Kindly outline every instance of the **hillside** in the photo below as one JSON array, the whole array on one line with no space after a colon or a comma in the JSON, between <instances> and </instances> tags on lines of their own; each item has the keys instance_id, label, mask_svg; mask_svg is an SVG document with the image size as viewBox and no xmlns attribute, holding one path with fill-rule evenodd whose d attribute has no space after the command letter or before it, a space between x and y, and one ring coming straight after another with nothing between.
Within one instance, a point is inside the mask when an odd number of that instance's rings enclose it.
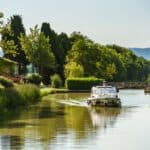
<instances>
[{"instance_id":1,"label":"hillside","mask_svg":"<svg viewBox=\"0 0 150 150\"><path fill-rule=\"evenodd\" d=\"M150 48L130 48L137 56L141 56L147 59L150 59Z\"/></svg>"}]
</instances>

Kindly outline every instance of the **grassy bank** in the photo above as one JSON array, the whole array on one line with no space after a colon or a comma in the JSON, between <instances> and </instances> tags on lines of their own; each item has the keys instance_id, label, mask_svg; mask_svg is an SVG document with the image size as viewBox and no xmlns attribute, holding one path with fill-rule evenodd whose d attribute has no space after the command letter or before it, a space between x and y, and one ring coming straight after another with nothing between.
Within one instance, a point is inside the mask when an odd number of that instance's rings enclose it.
<instances>
[{"instance_id":1,"label":"grassy bank","mask_svg":"<svg viewBox=\"0 0 150 150\"><path fill-rule=\"evenodd\" d=\"M91 91L89 90L71 90L63 88L62 89L58 88L60 89L56 88L53 88L49 87L48 88L44 88L40 89L41 97L51 94L62 93L86 93Z\"/></svg>"},{"instance_id":2,"label":"grassy bank","mask_svg":"<svg viewBox=\"0 0 150 150\"><path fill-rule=\"evenodd\" d=\"M62 89L64 88L60 89L61 88L57 89L59 88L53 88L47 87L49 88L44 88L40 89L41 97L51 94L60 93L66 93L70 91L67 89Z\"/></svg>"},{"instance_id":3,"label":"grassy bank","mask_svg":"<svg viewBox=\"0 0 150 150\"><path fill-rule=\"evenodd\" d=\"M34 85L30 84L27 84L23 85L16 85L12 87L8 88L1 88L0 91L0 111L1 111L0 113L4 113L10 111L10 110L14 110L18 108L29 106L31 104L33 104L39 101L40 99L40 92L39 88L38 88Z\"/></svg>"}]
</instances>

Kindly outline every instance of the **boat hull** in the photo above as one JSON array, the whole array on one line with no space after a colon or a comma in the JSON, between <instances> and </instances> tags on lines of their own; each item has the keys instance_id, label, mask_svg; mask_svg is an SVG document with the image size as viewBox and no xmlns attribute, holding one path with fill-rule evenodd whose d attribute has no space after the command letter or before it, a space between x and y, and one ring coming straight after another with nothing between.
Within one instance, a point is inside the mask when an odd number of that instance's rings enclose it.
<instances>
[{"instance_id":1,"label":"boat hull","mask_svg":"<svg viewBox=\"0 0 150 150\"><path fill-rule=\"evenodd\" d=\"M121 102L119 98L89 98L87 101L88 105L91 106L96 106L111 107L121 107Z\"/></svg>"}]
</instances>

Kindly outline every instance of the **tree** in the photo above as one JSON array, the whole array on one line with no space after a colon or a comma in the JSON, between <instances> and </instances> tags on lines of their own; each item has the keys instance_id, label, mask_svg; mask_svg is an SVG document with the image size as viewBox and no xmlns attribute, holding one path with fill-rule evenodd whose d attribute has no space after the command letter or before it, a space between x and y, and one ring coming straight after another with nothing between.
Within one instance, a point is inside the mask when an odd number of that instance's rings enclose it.
<instances>
[{"instance_id":1,"label":"tree","mask_svg":"<svg viewBox=\"0 0 150 150\"><path fill-rule=\"evenodd\" d=\"M116 67L114 63L110 64L108 64L106 68L106 78L107 82L109 79L111 81L114 77L114 76L116 73Z\"/></svg>"},{"instance_id":2,"label":"tree","mask_svg":"<svg viewBox=\"0 0 150 150\"><path fill-rule=\"evenodd\" d=\"M4 56L14 61L18 62L19 68L19 74L21 74L25 72L26 65L28 64L28 61L24 52L21 48L20 42L19 39L20 35L23 34L25 35L25 30L23 25L21 16L17 15L13 15L15 16L12 16L5 26L4 25L1 31L2 36L2 40L1 45L4 51Z\"/></svg>"},{"instance_id":3,"label":"tree","mask_svg":"<svg viewBox=\"0 0 150 150\"><path fill-rule=\"evenodd\" d=\"M121 59L119 54L114 50L106 47L99 44L95 43L87 37L77 33L74 33L72 39L74 39L73 42L72 48L69 52L66 58L67 65L66 63L65 69L70 63L71 62L75 62L73 63L79 64L83 67L84 71L84 75L85 77L94 76L100 78L102 78L109 81L119 81L124 78L125 67Z\"/></svg>"},{"instance_id":4,"label":"tree","mask_svg":"<svg viewBox=\"0 0 150 150\"><path fill-rule=\"evenodd\" d=\"M49 39L45 37L45 35L44 34L39 32L39 30L37 26L36 25L34 29L30 29L30 34L27 36L21 35L21 37L20 39L22 48L27 56L29 60L32 64L38 68L40 74L43 76L43 69L44 67L48 67L52 69L55 67L55 59L53 54L51 50L51 47L49 43Z\"/></svg>"},{"instance_id":5,"label":"tree","mask_svg":"<svg viewBox=\"0 0 150 150\"><path fill-rule=\"evenodd\" d=\"M120 80L135 81L144 81L146 80L148 75L150 71L150 62L141 57L137 57L131 50L123 47L121 47L117 45L108 45L105 47L112 49L112 51L118 52L117 53L122 62L125 69L124 74L124 78ZM116 68L121 68L117 66L116 66ZM119 76L118 77L119 79Z\"/></svg>"},{"instance_id":6,"label":"tree","mask_svg":"<svg viewBox=\"0 0 150 150\"><path fill-rule=\"evenodd\" d=\"M2 28L3 22L1 19L5 16L4 15L1 11L0 13L0 30Z\"/></svg>"},{"instance_id":7,"label":"tree","mask_svg":"<svg viewBox=\"0 0 150 150\"><path fill-rule=\"evenodd\" d=\"M61 51L63 51L64 55L65 56L66 56L67 52L71 49L71 42L67 34L66 33L62 33L58 35L58 40L61 46ZM65 59L65 57L63 58ZM63 61L65 61L64 59Z\"/></svg>"},{"instance_id":8,"label":"tree","mask_svg":"<svg viewBox=\"0 0 150 150\"><path fill-rule=\"evenodd\" d=\"M83 77L84 75L84 70L83 66L80 65L75 62L69 62L65 67L65 76L66 78L73 77Z\"/></svg>"},{"instance_id":9,"label":"tree","mask_svg":"<svg viewBox=\"0 0 150 150\"><path fill-rule=\"evenodd\" d=\"M10 28L10 22L6 23L8 24L3 25L3 27L1 29L1 33L2 37L1 38L0 47L2 47L4 54L5 57L11 59L12 61L14 57L15 58L17 54L17 47L14 42L13 38L13 34Z\"/></svg>"},{"instance_id":10,"label":"tree","mask_svg":"<svg viewBox=\"0 0 150 150\"><path fill-rule=\"evenodd\" d=\"M19 71L20 75L22 72L23 74L25 70L24 69L25 67L28 63L28 61L24 52L21 47L21 45L19 39L19 38L21 34L25 35L25 29L22 22L22 17L19 15L15 15L11 17L10 22L10 27L13 34L12 40L13 40L16 47L17 47L16 52L16 57L13 59L18 62L19 66Z\"/></svg>"},{"instance_id":11,"label":"tree","mask_svg":"<svg viewBox=\"0 0 150 150\"><path fill-rule=\"evenodd\" d=\"M41 32L43 32L45 36L49 38L50 39L49 42L51 45L52 51L56 59L57 66L56 71L61 77L63 80L64 78L64 68L65 58L68 51L68 50L72 49L71 48L70 40L67 35L68 34L62 33L59 35L53 30L51 28L49 23L43 23L41 28Z\"/></svg>"}]
</instances>

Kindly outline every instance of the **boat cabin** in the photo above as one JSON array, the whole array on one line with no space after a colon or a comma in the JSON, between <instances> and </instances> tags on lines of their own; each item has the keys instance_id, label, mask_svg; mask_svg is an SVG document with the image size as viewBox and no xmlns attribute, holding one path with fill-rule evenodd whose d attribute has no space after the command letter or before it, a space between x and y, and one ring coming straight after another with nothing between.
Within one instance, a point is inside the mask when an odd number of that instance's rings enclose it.
<instances>
[{"instance_id":1,"label":"boat cabin","mask_svg":"<svg viewBox=\"0 0 150 150\"><path fill-rule=\"evenodd\" d=\"M117 95L117 91L116 87L110 86L94 86L96 87L92 87L91 96L92 97L99 97L103 96L116 97Z\"/></svg>"}]
</instances>

